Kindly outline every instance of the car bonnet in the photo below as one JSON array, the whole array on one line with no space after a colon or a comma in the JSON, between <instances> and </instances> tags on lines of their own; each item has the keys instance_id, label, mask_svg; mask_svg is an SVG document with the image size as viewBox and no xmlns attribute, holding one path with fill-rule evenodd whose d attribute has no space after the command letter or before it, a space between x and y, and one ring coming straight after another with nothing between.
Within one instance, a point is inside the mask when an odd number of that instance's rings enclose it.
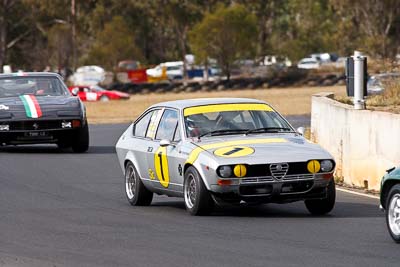
<instances>
[{"instance_id":1,"label":"car bonnet","mask_svg":"<svg viewBox=\"0 0 400 267\"><path fill-rule=\"evenodd\" d=\"M280 134L276 135L241 136L229 137L216 137L198 140L192 142L197 146L189 155L187 162L193 164L199 157L201 153L215 158L220 164L230 164L241 163L258 164L280 162L298 162L307 161L313 159L332 159L332 156L318 145L310 142L302 137L295 134Z\"/></svg>"}]
</instances>

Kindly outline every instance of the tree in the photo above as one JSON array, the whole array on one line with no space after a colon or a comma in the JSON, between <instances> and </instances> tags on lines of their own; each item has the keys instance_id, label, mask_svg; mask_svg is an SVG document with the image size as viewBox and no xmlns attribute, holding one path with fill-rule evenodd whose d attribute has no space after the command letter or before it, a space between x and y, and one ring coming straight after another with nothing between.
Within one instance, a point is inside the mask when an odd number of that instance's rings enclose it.
<instances>
[{"instance_id":1,"label":"tree","mask_svg":"<svg viewBox=\"0 0 400 267\"><path fill-rule=\"evenodd\" d=\"M351 27L357 31L357 35L362 36L357 44L359 49L363 49L371 55L380 56L385 58L394 56L398 49L399 43L398 34L400 30L399 20L400 14L400 6L398 0L330 0L333 6L338 10L335 12L347 21L351 23ZM346 34L344 31L342 34Z\"/></svg>"},{"instance_id":2,"label":"tree","mask_svg":"<svg viewBox=\"0 0 400 267\"><path fill-rule=\"evenodd\" d=\"M103 30L97 34L97 38L89 52L88 58L84 59L87 64L95 64L104 65L105 68L111 69L116 66L119 61L127 59L141 59L142 57L140 52L136 46L134 35L121 16L114 16L110 22L106 23Z\"/></svg>"},{"instance_id":3,"label":"tree","mask_svg":"<svg viewBox=\"0 0 400 267\"><path fill-rule=\"evenodd\" d=\"M327 0L291 0L283 7L285 10L279 20L280 25L276 29L273 34L272 43L278 53L286 55L293 60L297 60L312 53L325 52L330 52L335 50L330 39L335 27L335 17L331 8Z\"/></svg>"},{"instance_id":4,"label":"tree","mask_svg":"<svg viewBox=\"0 0 400 267\"><path fill-rule=\"evenodd\" d=\"M184 62L183 67L183 75L186 80L187 77L187 67L185 57L187 53L187 45L188 41L187 38L189 29L199 16L200 14L199 6L192 2L185 0L169 0L164 3L166 14L167 16L172 18L172 27L177 37L179 52L180 50L180 59Z\"/></svg>"},{"instance_id":5,"label":"tree","mask_svg":"<svg viewBox=\"0 0 400 267\"><path fill-rule=\"evenodd\" d=\"M255 46L255 41L257 37L257 33L256 20L255 16L248 11L241 5L235 5L228 7L219 6L214 13L207 13L204 17L202 21L195 25L190 34L189 42L196 56L204 61L209 57L216 59L229 81L233 64L237 60L254 54Z\"/></svg>"}]
</instances>

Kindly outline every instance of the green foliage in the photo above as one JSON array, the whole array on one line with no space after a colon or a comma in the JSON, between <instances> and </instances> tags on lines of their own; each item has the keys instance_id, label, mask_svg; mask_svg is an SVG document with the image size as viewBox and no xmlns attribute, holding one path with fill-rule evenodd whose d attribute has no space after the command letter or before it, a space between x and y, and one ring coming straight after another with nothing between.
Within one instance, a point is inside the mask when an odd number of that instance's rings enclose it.
<instances>
[{"instance_id":1,"label":"green foliage","mask_svg":"<svg viewBox=\"0 0 400 267\"><path fill-rule=\"evenodd\" d=\"M321 0L317 1L313 0L293 0L288 2L286 9L286 15L282 21L282 24L280 28L277 32L279 36L276 40L277 45L279 45L279 52L288 56L293 60L297 60L312 53L325 52L330 52L335 49L332 47L331 36L335 26L334 17L327 0Z\"/></svg>"},{"instance_id":2,"label":"green foliage","mask_svg":"<svg viewBox=\"0 0 400 267\"><path fill-rule=\"evenodd\" d=\"M110 70L117 65L118 61L129 59L140 60L141 56L140 52L135 44L133 33L125 22L121 16L115 16L110 22L106 23L103 30L97 34L97 38L89 52L88 57L84 61L88 64L95 64L102 65Z\"/></svg>"},{"instance_id":3,"label":"green foliage","mask_svg":"<svg viewBox=\"0 0 400 267\"><path fill-rule=\"evenodd\" d=\"M71 11L72 0L6 0L0 2L0 64L10 64L17 68L42 70L46 65L71 67L76 60L83 64L98 64L111 69L120 58L140 59L146 63L151 64L180 59L187 53L197 54L197 60L203 62L209 57L215 58L228 75L230 71L235 60L270 55L280 55L287 56L293 61L317 52L335 52L342 56L350 55L355 49L363 51L376 58L391 58L400 51L400 9L399 0L225 0L125 0L75 0L75 17ZM71 37L74 28L75 38ZM77 52L73 60L73 51Z\"/></svg>"},{"instance_id":4,"label":"green foliage","mask_svg":"<svg viewBox=\"0 0 400 267\"><path fill-rule=\"evenodd\" d=\"M193 51L200 59L205 60L209 57L216 59L223 71L229 78L232 67L235 61L239 59L254 56L255 46L255 41L257 36L256 17L240 5L234 5L230 7L220 6L215 12L206 14L201 22L196 25L190 33L190 43Z\"/></svg>"}]
</instances>

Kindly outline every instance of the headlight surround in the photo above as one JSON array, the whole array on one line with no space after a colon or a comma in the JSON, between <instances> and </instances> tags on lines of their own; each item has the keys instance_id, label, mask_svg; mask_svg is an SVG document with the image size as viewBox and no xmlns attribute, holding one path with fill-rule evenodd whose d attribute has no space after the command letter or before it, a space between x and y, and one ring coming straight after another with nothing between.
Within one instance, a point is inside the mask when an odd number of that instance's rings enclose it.
<instances>
[{"instance_id":1,"label":"headlight surround","mask_svg":"<svg viewBox=\"0 0 400 267\"><path fill-rule=\"evenodd\" d=\"M321 167L321 171L324 172L328 172L332 171L333 167L333 162L330 160L322 160L320 163Z\"/></svg>"},{"instance_id":2,"label":"headlight surround","mask_svg":"<svg viewBox=\"0 0 400 267\"><path fill-rule=\"evenodd\" d=\"M220 166L217 170L218 175L223 178L226 178L231 177L232 173L232 169L231 166L223 165L224 166Z\"/></svg>"}]
</instances>

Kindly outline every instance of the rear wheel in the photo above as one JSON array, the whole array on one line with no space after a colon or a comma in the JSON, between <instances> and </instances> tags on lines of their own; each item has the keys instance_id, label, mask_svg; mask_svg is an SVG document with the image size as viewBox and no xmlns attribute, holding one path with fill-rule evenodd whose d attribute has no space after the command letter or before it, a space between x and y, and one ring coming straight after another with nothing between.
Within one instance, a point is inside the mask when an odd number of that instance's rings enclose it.
<instances>
[{"instance_id":1,"label":"rear wheel","mask_svg":"<svg viewBox=\"0 0 400 267\"><path fill-rule=\"evenodd\" d=\"M391 236L396 243L400 243L400 184L396 184L390 189L387 200L386 205L386 221L388 229L389 232Z\"/></svg>"},{"instance_id":2,"label":"rear wheel","mask_svg":"<svg viewBox=\"0 0 400 267\"><path fill-rule=\"evenodd\" d=\"M185 171L184 191L184 195L185 205L188 212L192 215L205 215L209 214L212 210L215 204L212 198L210 193L205 186L200 176L200 175L194 167L190 167Z\"/></svg>"},{"instance_id":3,"label":"rear wheel","mask_svg":"<svg viewBox=\"0 0 400 267\"><path fill-rule=\"evenodd\" d=\"M313 215L323 215L329 213L334 207L335 203L336 193L335 184L333 179L332 178L328 185L327 190L327 197L323 199L309 200L305 200L305 205L309 212Z\"/></svg>"},{"instance_id":4,"label":"rear wheel","mask_svg":"<svg viewBox=\"0 0 400 267\"><path fill-rule=\"evenodd\" d=\"M130 204L134 206L146 206L150 205L153 197L153 193L146 188L143 184L133 164L130 162L126 165L125 172L125 190L127 198Z\"/></svg>"},{"instance_id":5,"label":"rear wheel","mask_svg":"<svg viewBox=\"0 0 400 267\"><path fill-rule=\"evenodd\" d=\"M89 131L88 124L86 121L85 124L82 128L78 130L75 138L71 146L72 146L72 150L77 153L82 153L87 151L89 147Z\"/></svg>"},{"instance_id":6,"label":"rear wheel","mask_svg":"<svg viewBox=\"0 0 400 267\"><path fill-rule=\"evenodd\" d=\"M110 100L109 97L108 97L105 95L104 95L100 97L100 101L105 102L109 101Z\"/></svg>"},{"instance_id":7,"label":"rear wheel","mask_svg":"<svg viewBox=\"0 0 400 267\"><path fill-rule=\"evenodd\" d=\"M57 145L59 149L64 150L62 149L67 149L71 147L71 143L67 141L63 140L61 140L57 142Z\"/></svg>"}]
</instances>

